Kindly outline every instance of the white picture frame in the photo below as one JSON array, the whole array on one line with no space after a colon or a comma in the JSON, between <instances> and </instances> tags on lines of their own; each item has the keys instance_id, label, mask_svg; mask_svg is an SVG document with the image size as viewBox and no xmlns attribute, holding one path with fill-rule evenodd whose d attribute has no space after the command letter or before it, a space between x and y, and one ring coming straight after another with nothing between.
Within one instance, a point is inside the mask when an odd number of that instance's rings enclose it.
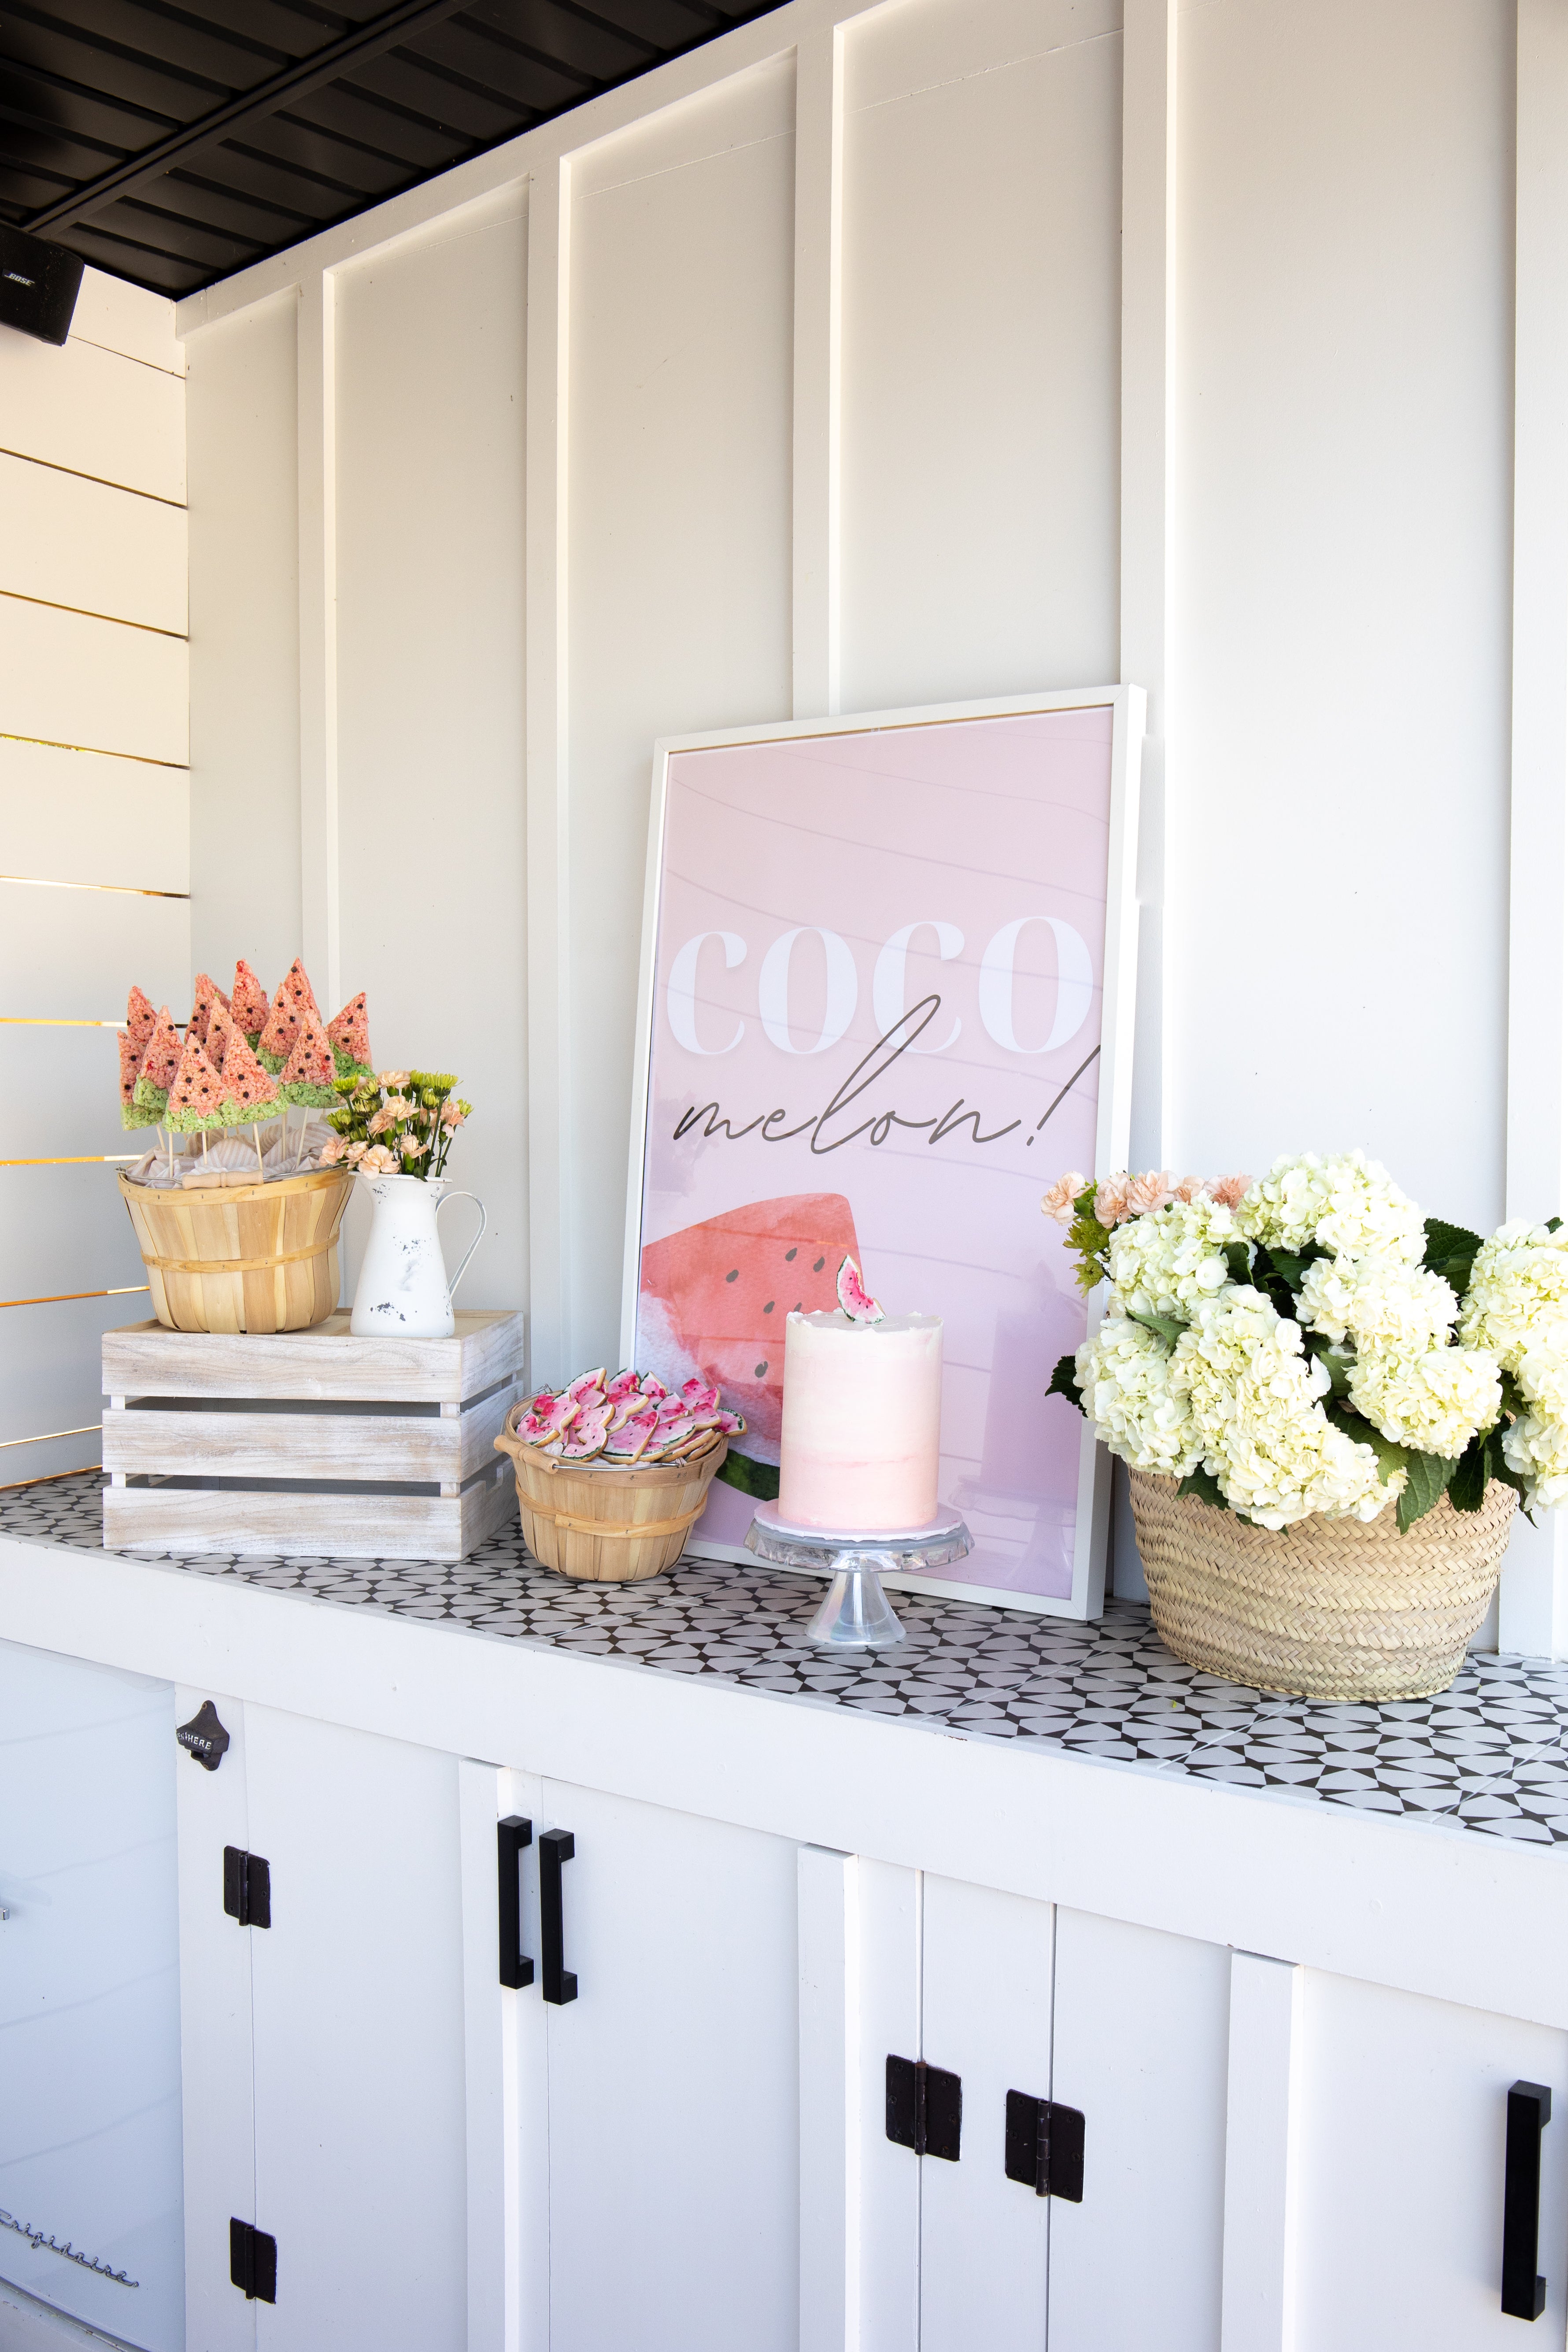
<instances>
[{"instance_id":1,"label":"white picture frame","mask_svg":"<svg viewBox=\"0 0 1568 2352\"><path fill-rule=\"evenodd\" d=\"M996 718L1104 709L1111 713L1110 773L1099 1083L1095 1129L1095 1173L1125 1168L1129 1151L1137 953L1135 885L1140 770L1146 697L1136 684L1117 684L794 721L772 721L659 739L655 744L643 912L642 950L636 1025L621 1334L621 1361L635 1362L644 1226L644 1186L654 1045L655 992L670 761L683 752L905 729L925 729ZM883 1581L900 1589L1083 1621L1101 1613L1106 1581L1111 1482L1110 1458L1086 1421L1080 1435L1070 1593L1060 1597L930 1576L889 1576ZM738 1545L704 1538L700 1520L689 1551L752 1567L754 1558ZM1089 1306L1089 1329L1095 1328L1100 1312L1097 1295Z\"/></svg>"}]
</instances>

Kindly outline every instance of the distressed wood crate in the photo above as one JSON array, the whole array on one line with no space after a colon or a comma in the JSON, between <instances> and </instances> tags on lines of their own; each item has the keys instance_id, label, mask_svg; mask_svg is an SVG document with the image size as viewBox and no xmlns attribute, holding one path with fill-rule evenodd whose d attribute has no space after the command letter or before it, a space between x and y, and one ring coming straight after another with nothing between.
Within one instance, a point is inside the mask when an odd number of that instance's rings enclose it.
<instances>
[{"instance_id":1,"label":"distressed wood crate","mask_svg":"<svg viewBox=\"0 0 1568 2352\"><path fill-rule=\"evenodd\" d=\"M327 1554L458 1560L516 1517L510 1465L492 1446L521 1385L524 1328L517 1311L459 1311L451 1339L354 1339L342 1311L311 1329L285 1334L184 1333L149 1321L107 1333L102 1340L104 1540L108 1547L271 1555Z\"/></svg>"}]
</instances>

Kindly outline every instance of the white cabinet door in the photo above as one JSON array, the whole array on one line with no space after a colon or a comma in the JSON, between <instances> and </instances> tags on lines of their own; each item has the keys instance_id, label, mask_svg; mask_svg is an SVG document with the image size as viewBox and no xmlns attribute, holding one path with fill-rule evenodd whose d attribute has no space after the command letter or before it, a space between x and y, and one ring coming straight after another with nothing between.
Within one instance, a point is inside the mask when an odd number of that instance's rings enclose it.
<instances>
[{"instance_id":1,"label":"white cabinet door","mask_svg":"<svg viewBox=\"0 0 1568 2352\"><path fill-rule=\"evenodd\" d=\"M255 2105L255 2224L277 2240L277 2303L255 2305L258 2346L281 2352L462 2352L467 2334L466 2153L462 1925L456 1758L251 1705L245 1709L249 1850L269 1863L271 1926L247 1929L252 1971Z\"/></svg>"},{"instance_id":2,"label":"white cabinet door","mask_svg":"<svg viewBox=\"0 0 1568 2352\"><path fill-rule=\"evenodd\" d=\"M184 2342L180 2147L180 2042L174 1773L181 1768L172 1685L0 1642L0 2273L54 2306L147 2352L179 2352Z\"/></svg>"},{"instance_id":3,"label":"white cabinet door","mask_svg":"<svg viewBox=\"0 0 1568 2352\"><path fill-rule=\"evenodd\" d=\"M795 2352L797 2337L797 2204L796 1849L791 1842L547 1780L533 1840L551 1828L571 1832L575 1851L562 1871L565 1965L577 1978L574 2000L544 2009L549 2155L549 2351L558 2352ZM541 1954L534 1944L535 1982L518 2001L542 2002ZM524 1930L537 1934L537 1908L528 1904Z\"/></svg>"},{"instance_id":4,"label":"white cabinet door","mask_svg":"<svg viewBox=\"0 0 1568 2352\"><path fill-rule=\"evenodd\" d=\"M1162 2352L1215 2352L1219 2343L1224 2212L1230 1953L1227 1948L1058 1907L1051 2096L1085 2116L1083 2201L1050 2200L1049 2352L1127 2352L1157 2345Z\"/></svg>"},{"instance_id":5,"label":"white cabinet door","mask_svg":"<svg viewBox=\"0 0 1568 2352\"><path fill-rule=\"evenodd\" d=\"M1568 2291L1568 2034L1309 1970L1304 1981L1297 2169L1294 2352L1388 2352L1392 2346L1419 2346L1422 2352L1501 2352L1521 2343L1563 2346ZM1538 2271L1547 2281L1545 2312L1532 2337L1500 2311L1507 2091L1519 2079L1542 2084L1552 2092L1552 2119L1542 2135Z\"/></svg>"},{"instance_id":6,"label":"white cabinet door","mask_svg":"<svg viewBox=\"0 0 1568 2352\"><path fill-rule=\"evenodd\" d=\"M961 2076L962 2129L957 2163L929 2156L921 2162L921 2352L971 2352L981 2344L1044 2348L1047 2338L1047 2230L1052 2204L1030 2188L1005 2178L1005 2105L1009 2090L1044 2098L1051 2083L1053 1906L925 1874L922 1902L923 2055L928 2063Z\"/></svg>"}]
</instances>

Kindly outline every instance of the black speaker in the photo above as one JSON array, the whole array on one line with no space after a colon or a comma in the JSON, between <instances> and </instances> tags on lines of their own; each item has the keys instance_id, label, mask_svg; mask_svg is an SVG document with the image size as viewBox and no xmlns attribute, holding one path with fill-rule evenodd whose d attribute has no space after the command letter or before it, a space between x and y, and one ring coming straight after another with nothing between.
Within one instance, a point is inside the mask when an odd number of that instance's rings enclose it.
<instances>
[{"instance_id":1,"label":"black speaker","mask_svg":"<svg viewBox=\"0 0 1568 2352\"><path fill-rule=\"evenodd\" d=\"M83 272L83 260L65 247L39 239L14 227L0 224L0 324L56 345L63 345L68 338Z\"/></svg>"}]
</instances>

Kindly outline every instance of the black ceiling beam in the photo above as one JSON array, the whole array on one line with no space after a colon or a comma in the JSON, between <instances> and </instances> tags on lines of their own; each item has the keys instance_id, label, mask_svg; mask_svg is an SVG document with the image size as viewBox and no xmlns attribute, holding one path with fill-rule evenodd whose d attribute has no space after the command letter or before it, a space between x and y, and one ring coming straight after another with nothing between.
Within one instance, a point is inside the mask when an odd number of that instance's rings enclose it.
<instances>
[{"instance_id":1,"label":"black ceiling beam","mask_svg":"<svg viewBox=\"0 0 1568 2352\"><path fill-rule=\"evenodd\" d=\"M281 103L341 78L346 70L458 13L472 0L403 0L344 36L206 113L30 216L23 226L39 235L86 221L95 211L162 178L171 165L254 121L272 114Z\"/></svg>"}]
</instances>

